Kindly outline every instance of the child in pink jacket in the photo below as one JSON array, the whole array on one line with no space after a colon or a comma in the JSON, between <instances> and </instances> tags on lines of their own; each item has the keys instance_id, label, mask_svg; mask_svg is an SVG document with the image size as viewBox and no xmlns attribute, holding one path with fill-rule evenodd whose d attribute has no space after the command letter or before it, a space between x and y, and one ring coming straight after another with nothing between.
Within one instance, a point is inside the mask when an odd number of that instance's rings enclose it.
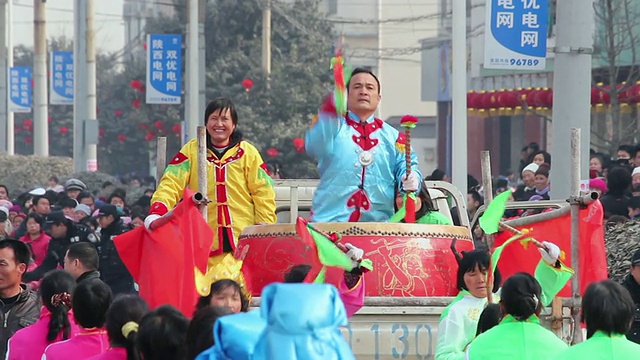
<instances>
[{"instance_id":1,"label":"child in pink jacket","mask_svg":"<svg viewBox=\"0 0 640 360\"><path fill-rule=\"evenodd\" d=\"M40 360L46 347L51 344L68 339L80 330L76 324L71 311L71 295L76 286L75 281L71 275L61 270L55 270L43 278L40 288L41 300L43 305L40 318L36 323L18 331L9 339L6 360Z\"/></svg>"},{"instance_id":2,"label":"child in pink jacket","mask_svg":"<svg viewBox=\"0 0 640 360\"><path fill-rule=\"evenodd\" d=\"M81 282L77 287L73 294L73 302L72 307L75 319L78 324L81 328L71 339L50 345L45 350L41 360L55 360L86 359L104 353L109 347L109 341L106 330L104 328L106 312L111 304L113 296L109 287L102 281L96 279Z\"/></svg>"}]
</instances>

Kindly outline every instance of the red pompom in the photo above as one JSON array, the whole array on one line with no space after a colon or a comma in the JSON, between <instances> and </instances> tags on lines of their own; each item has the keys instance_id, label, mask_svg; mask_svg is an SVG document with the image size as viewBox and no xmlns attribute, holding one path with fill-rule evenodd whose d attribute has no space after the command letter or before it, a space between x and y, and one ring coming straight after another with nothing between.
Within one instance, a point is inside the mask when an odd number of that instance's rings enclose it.
<instances>
[{"instance_id":1,"label":"red pompom","mask_svg":"<svg viewBox=\"0 0 640 360\"><path fill-rule=\"evenodd\" d=\"M126 140L126 136L123 134L119 134L117 137L117 139L121 142L125 142Z\"/></svg>"},{"instance_id":2,"label":"red pompom","mask_svg":"<svg viewBox=\"0 0 640 360\"><path fill-rule=\"evenodd\" d=\"M139 109L140 107L141 101L138 99L136 99L132 101L132 105L135 109Z\"/></svg>"},{"instance_id":3,"label":"red pompom","mask_svg":"<svg viewBox=\"0 0 640 360\"><path fill-rule=\"evenodd\" d=\"M273 148L270 148L266 151L268 156L273 158L279 155L279 151L277 149Z\"/></svg>"},{"instance_id":4,"label":"red pompom","mask_svg":"<svg viewBox=\"0 0 640 360\"><path fill-rule=\"evenodd\" d=\"M68 128L64 126L62 126L61 128L60 126L60 130L59 128L61 134L64 135L68 133Z\"/></svg>"},{"instance_id":5,"label":"red pompom","mask_svg":"<svg viewBox=\"0 0 640 360\"><path fill-rule=\"evenodd\" d=\"M140 80L134 79L136 80L132 80L130 83L131 88L137 91L142 91L144 88L144 86Z\"/></svg>"},{"instance_id":6,"label":"red pompom","mask_svg":"<svg viewBox=\"0 0 640 360\"><path fill-rule=\"evenodd\" d=\"M410 115L406 115L401 118L400 123L402 125L414 125L418 123L418 119L415 117Z\"/></svg>"},{"instance_id":7,"label":"red pompom","mask_svg":"<svg viewBox=\"0 0 640 360\"><path fill-rule=\"evenodd\" d=\"M177 124L172 127L173 132L178 135L180 134L182 129L181 125Z\"/></svg>"},{"instance_id":8,"label":"red pompom","mask_svg":"<svg viewBox=\"0 0 640 360\"><path fill-rule=\"evenodd\" d=\"M145 140L148 142L152 141L154 139L155 135L153 132L148 132L145 137Z\"/></svg>"},{"instance_id":9,"label":"red pompom","mask_svg":"<svg viewBox=\"0 0 640 360\"><path fill-rule=\"evenodd\" d=\"M159 120L155 122L154 125L157 129L161 129L163 127L163 123Z\"/></svg>"},{"instance_id":10,"label":"red pompom","mask_svg":"<svg viewBox=\"0 0 640 360\"><path fill-rule=\"evenodd\" d=\"M292 142L295 149L298 153L302 153L304 152L305 144L304 139L300 138L294 138Z\"/></svg>"}]
</instances>

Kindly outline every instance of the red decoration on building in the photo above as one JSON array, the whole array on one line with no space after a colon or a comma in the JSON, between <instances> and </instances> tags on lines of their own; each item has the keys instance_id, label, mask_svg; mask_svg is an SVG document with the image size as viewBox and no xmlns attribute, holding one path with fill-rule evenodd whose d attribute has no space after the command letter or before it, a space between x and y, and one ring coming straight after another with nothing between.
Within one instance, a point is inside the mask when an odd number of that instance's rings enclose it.
<instances>
[{"instance_id":1,"label":"red decoration on building","mask_svg":"<svg viewBox=\"0 0 640 360\"><path fill-rule=\"evenodd\" d=\"M114 116L119 117L123 115L123 111L118 109L114 111Z\"/></svg>"},{"instance_id":2,"label":"red decoration on building","mask_svg":"<svg viewBox=\"0 0 640 360\"><path fill-rule=\"evenodd\" d=\"M126 136L123 134L119 134L117 137L118 140L123 143L126 141Z\"/></svg>"},{"instance_id":3,"label":"red decoration on building","mask_svg":"<svg viewBox=\"0 0 640 360\"><path fill-rule=\"evenodd\" d=\"M105 136L106 132L107 131L103 128L100 128L99 131L99 137L101 137L101 138Z\"/></svg>"},{"instance_id":4,"label":"red decoration on building","mask_svg":"<svg viewBox=\"0 0 640 360\"><path fill-rule=\"evenodd\" d=\"M145 140L148 142L152 141L155 137L155 134L152 132L148 132L145 136Z\"/></svg>"},{"instance_id":5,"label":"red decoration on building","mask_svg":"<svg viewBox=\"0 0 640 360\"><path fill-rule=\"evenodd\" d=\"M132 105L136 110L140 108L141 101L138 99L136 99L132 101Z\"/></svg>"},{"instance_id":6,"label":"red decoration on building","mask_svg":"<svg viewBox=\"0 0 640 360\"><path fill-rule=\"evenodd\" d=\"M22 121L22 124L25 131L30 132L32 129L33 124L32 120L28 119L26 119Z\"/></svg>"},{"instance_id":7,"label":"red decoration on building","mask_svg":"<svg viewBox=\"0 0 640 360\"><path fill-rule=\"evenodd\" d=\"M50 116L49 115L47 119L48 123L51 123L52 121L52 117Z\"/></svg>"},{"instance_id":8,"label":"red decoration on building","mask_svg":"<svg viewBox=\"0 0 640 360\"><path fill-rule=\"evenodd\" d=\"M67 127L63 126L61 126L59 130L62 135L66 135L67 134L69 129Z\"/></svg>"},{"instance_id":9,"label":"red decoration on building","mask_svg":"<svg viewBox=\"0 0 640 360\"><path fill-rule=\"evenodd\" d=\"M177 124L172 127L172 131L177 135L180 135L182 129L181 125Z\"/></svg>"},{"instance_id":10,"label":"red decoration on building","mask_svg":"<svg viewBox=\"0 0 640 360\"><path fill-rule=\"evenodd\" d=\"M296 152L300 153L304 153L305 149L305 144L304 139L300 138L294 138L292 142Z\"/></svg>"},{"instance_id":11,"label":"red decoration on building","mask_svg":"<svg viewBox=\"0 0 640 360\"><path fill-rule=\"evenodd\" d=\"M158 120L154 123L155 128L158 129L162 129L163 125L162 121Z\"/></svg>"},{"instance_id":12,"label":"red decoration on building","mask_svg":"<svg viewBox=\"0 0 640 360\"><path fill-rule=\"evenodd\" d=\"M245 89L246 92L249 92L253 86L254 85L252 80L248 78L247 78L242 81L242 85Z\"/></svg>"},{"instance_id":13,"label":"red decoration on building","mask_svg":"<svg viewBox=\"0 0 640 360\"><path fill-rule=\"evenodd\" d=\"M269 148L266 152L269 157L273 158L279 155L279 151L277 149L273 148Z\"/></svg>"}]
</instances>

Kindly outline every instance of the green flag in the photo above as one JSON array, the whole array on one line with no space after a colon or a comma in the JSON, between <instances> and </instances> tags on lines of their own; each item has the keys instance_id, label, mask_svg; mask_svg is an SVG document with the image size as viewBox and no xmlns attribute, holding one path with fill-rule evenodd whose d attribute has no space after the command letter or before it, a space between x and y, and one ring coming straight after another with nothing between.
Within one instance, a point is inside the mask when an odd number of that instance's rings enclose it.
<instances>
[{"instance_id":1,"label":"green flag","mask_svg":"<svg viewBox=\"0 0 640 360\"><path fill-rule=\"evenodd\" d=\"M315 283L324 282L325 272L325 267L338 267L350 272L353 268L353 261L328 238L323 234L316 230L304 219L298 218L296 229L298 234L305 243L311 247L315 258L312 264L312 269L310 273L312 279L314 273L318 274L313 281Z\"/></svg>"},{"instance_id":2,"label":"green flag","mask_svg":"<svg viewBox=\"0 0 640 360\"><path fill-rule=\"evenodd\" d=\"M512 194L512 190L508 190L495 197L486 209L483 215L480 217L479 222L481 229L487 234L493 234L499 231L499 224L504 214L506 204Z\"/></svg>"}]
</instances>

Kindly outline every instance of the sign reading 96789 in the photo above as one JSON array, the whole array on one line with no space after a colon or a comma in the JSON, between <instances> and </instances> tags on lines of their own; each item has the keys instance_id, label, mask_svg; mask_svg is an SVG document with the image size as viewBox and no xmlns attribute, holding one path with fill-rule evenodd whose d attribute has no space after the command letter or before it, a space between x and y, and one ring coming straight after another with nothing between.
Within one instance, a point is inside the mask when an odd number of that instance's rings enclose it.
<instances>
[{"instance_id":1,"label":"sign reading 96789","mask_svg":"<svg viewBox=\"0 0 640 360\"><path fill-rule=\"evenodd\" d=\"M539 70L545 69L546 63L546 55L548 20L548 0L487 0L486 24L490 24L485 32L484 67L490 69Z\"/></svg>"}]
</instances>

